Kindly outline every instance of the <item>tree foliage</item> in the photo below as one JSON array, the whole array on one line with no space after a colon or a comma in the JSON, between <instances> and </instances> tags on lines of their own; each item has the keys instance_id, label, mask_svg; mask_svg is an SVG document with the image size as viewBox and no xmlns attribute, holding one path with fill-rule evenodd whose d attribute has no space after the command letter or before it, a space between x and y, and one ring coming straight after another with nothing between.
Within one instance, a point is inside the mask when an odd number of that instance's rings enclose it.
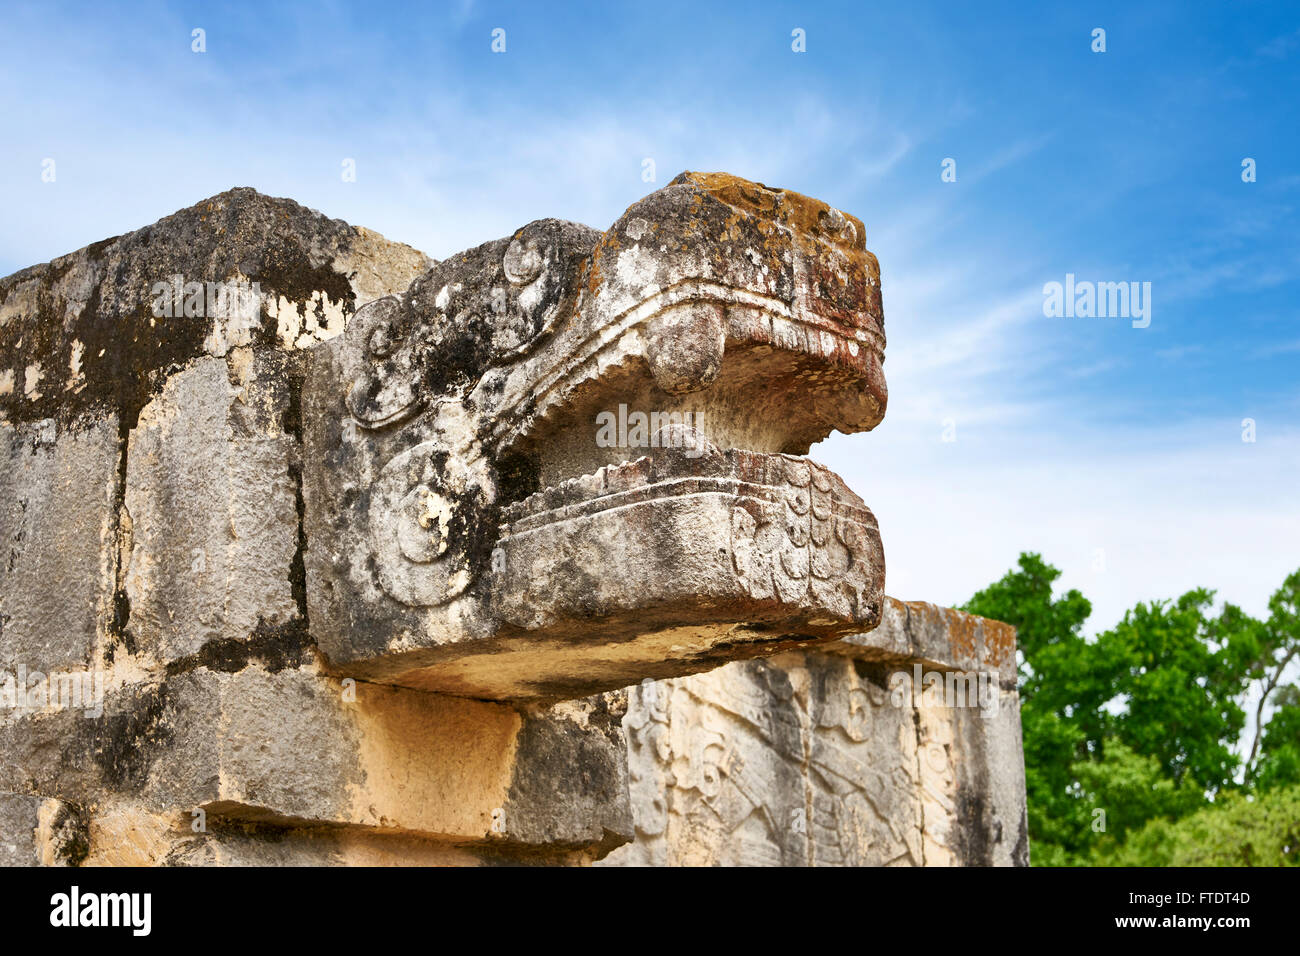
<instances>
[{"instance_id":1,"label":"tree foliage","mask_svg":"<svg viewBox=\"0 0 1300 956\"><path fill-rule=\"evenodd\" d=\"M1198 588L1175 599L1138 603L1115 627L1088 640L1081 632L1092 606L1077 590L1053 594L1060 572L1036 554L1024 553L1015 569L971 598L963 609L1017 626L1031 854L1036 866L1191 860L1204 851L1219 860L1252 864L1294 862L1294 830L1300 823L1300 689L1284 680L1300 657L1300 570L1287 579L1269 602L1270 618L1260 622L1229 603L1213 615L1214 592ZM1257 718L1251 740L1243 740L1248 704ZM1242 828L1244 842L1233 845L1229 823ZM1211 838L1212 852L1181 843Z\"/></svg>"},{"instance_id":2,"label":"tree foliage","mask_svg":"<svg viewBox=\"0 0 1300 956\"><path fill-rule=\"evenodd\" d=\"M1300 785L1253 794L1238 790L1225 795L1214 803L1173 821L1158 817L1133 834L1111 854L1101 855L1098 862L1119 866L1300 866Z\"/></svg>"}]
</instances>

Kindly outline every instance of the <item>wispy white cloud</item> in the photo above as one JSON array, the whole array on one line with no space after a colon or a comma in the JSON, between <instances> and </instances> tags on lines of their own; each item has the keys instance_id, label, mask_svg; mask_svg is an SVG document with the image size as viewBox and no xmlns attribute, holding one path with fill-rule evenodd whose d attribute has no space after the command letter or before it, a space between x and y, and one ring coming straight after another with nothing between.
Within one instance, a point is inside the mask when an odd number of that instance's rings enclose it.
<instances>
[{"instance_id":1,"label":"wispy white cloud","mask_svg":"<svg viewBox=\"0 0 1300 956\"><path fill-rule=\"evenodd\" d=\"M876 512L886 549L888 589L895 596L953 603L962 601L1012 567L1020 551L1036 550L1063 570L1062 587L1078 587L1094 604L1091 632L1111 626L1137 601L1176 596L1201 585L1256 614L1266 614L1267 598L1300 563L1300 552L1286 544L1300 536L1300 430L1291 428L1246 444L1236 421L1197 421L1172 430L1158 422L1124 432L1081 432L1066 418L1037 420L1028 427L963 430L959 424L954 442L943 442L940 430L896 422L867 435L831 437L812 453L844 476Z\"/></svg>"},{"instance_id":2,"label":"wispy white cloud","mask_svg":"<svg viewBox=\"0 0 1300 956\"><path fill-rule=\"evenodd\" d=\"M1155 353L1157 357L1170 361L1177 361L1192 356L1204 354L1206 350L1202 344L1188 344L1173 347L1158 349Z\"/></svg>"},{"instance_id":3,"label":"wispy white cloud","mask_svg":"<svg viewBox=\"0 0 1300 956\"><path fill-rule=\"evenodd\" d=\"M1253 357L1262 358L1267 358L1295 352L1300 352L1300 339L1292 341L1282 342L1268 345L1255 349L1252 353ZM1300 326L1300 319L1298 319L1296 324Z\"/></svg>"},{"instance_id":4,"label":"wispy white cloud","mask_svg":"<svg viewBox=\"0 0 1300 956\"><path fill-rule=\"evenodd\" d=\"M1010 144L995 152L981 162L977 162L974 172L966 176L966 182L978 182L1024 160L1040 150L1055 138L1055 134L1049 132L1038 136L1019 140Z\"/></svg>"},{"instance_id":5,"label":"wispy white cloud","mask_svg":"<svg viewBox=\"0 0 1300 956\"><path fill-rule=\"evenodd\" d=\"M1300 28L1295 31L1275 37L1257 50L1257 56L1278 60L1285 59L1294 51L1300 48Z\"/></svg>"}]
</instances>

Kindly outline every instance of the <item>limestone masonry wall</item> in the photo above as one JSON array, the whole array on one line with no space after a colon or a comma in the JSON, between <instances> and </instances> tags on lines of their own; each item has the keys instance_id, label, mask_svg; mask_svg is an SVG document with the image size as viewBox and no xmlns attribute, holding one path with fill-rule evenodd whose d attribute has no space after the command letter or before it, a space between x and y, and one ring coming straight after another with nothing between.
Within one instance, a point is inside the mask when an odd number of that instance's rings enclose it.
<instances>
[{"instance_id":1,"label":"limestone masonry wall","mask_svg":"<svg viewBox=\"0 0 1300 956\"><path fill-rule=\"evenodd\" d=\"M835 474L798 456L832 430L866 431L885 413L879 273L859 221L812 199L722 175L686 174L630 209L607 233L547 219L440 263L398 242L248 189L235 189L136 231L0 279L0 861L8 865L587 864L1025 865L1028 861L1013 629L997 622L884 597L884 555L872 512ZM617 407L658 415L655 428L608 448L591 422Z\"/></svg>"}]
</instances>

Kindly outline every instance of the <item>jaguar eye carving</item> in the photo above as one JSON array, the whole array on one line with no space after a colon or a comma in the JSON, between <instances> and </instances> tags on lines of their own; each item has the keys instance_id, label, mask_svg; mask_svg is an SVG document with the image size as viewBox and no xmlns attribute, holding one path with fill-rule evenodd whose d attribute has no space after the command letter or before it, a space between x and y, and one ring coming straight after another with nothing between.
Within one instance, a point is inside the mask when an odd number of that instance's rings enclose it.
<instances>
[{"instance_id":1,"label":"jaguar eye carving","mask_svg":"<svg viewBox=\"0 0 1300 956\"><path fill-rule=\"evenodd\" d=\"M348 340L358 343L352 371L353 380L346 399L347 410L362 428L377 429L405 421L422 407L423 401L418 385L419 362L414 350L413 337L405 334L402 304L398 297L389 296L368 304L356 313L345 335Z\"/></svg>"},{"instance_id":2,"label":"jaguar eye carving","mask_svg":"<svg viewBox=\"0 0 1300 956\"><path fill-rule=\"evenodd\" d=\"M515 239L508 246L502 261L503 270L508 280L514 285L526 285L536 280L541 273L544 265L544 257L537 247L536 238L525 241Z\"/></svg>"},{"instance_id":3,"label":"jaguar eye carving","mask_svg":"<svg viewBox=\"0 0 1300 956\"><path fill-rule=\"evenodd\" d=\"M370 516L377 573L386 592L410 606L440 606L464 592L474 578L474 557L483 548L487 532L486 507L495 496L488 477L460 456L452 455L441 441L423 442L391 460L383 469L371 493Z\"/></svg>"}]
</instances>

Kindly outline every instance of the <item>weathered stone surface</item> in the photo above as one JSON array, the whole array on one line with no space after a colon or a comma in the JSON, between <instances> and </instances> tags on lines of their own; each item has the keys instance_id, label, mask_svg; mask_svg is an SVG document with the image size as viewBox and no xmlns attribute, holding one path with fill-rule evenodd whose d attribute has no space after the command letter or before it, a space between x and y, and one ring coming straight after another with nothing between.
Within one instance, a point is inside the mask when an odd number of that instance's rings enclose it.
<instances>
[{"instance_id":1,"label":"weathered stone surface","mask_svg":"<svg viewBox=\"0 0 1300 956\"><path fill-rule=\"evenodd\" d=\"M38 839L39 811L42 800L36 797L20 794L0 793L0 866L33 866L41 864L41 855Z\"/></svg>"},{"instance_id":2,"label":"weathered stone surface","mask_svg":"<svg viewBox=\"0 0 1300 956\"><path fill-rule=\"evenodd\" d=\"M47 824L57 819L60 802L17 795L22 804L21 825L33 821L38 810L47 823L45 832L36 824L33 847L12 865L63 865L73 862L86 867L123 866L387 866L582 865L601 855L598 849L539 848L520 853L515 846L501 842L482 844L455 844L391 829L333 825L316 826L255 823L213 815L204 817L150 812L127 800L107 799L79 819L78 840L68 840L69 824L52 831ZM0 819L5 819L6 799L0 795ZM75 862L66 855L74 850L81 855ZM65 836L61 843L50 836Z\"/></svg>"},{"instance_id":3,"label":"weathered stone surface","mask_svg":"<svg viewBox=\"0 0 1300 956\"><path fill-rule=\"evenodd\" d=\"M0 793L0 866L76 866L84 863L89 851L88 818L81 809L58 800L41 798L23 794Z\"/></svg>"},{"instance_id":4,"label":"weathered stone surface","mask_svg":"<svg viewBox=\"0 0 1300 956\"><path fill-rule=\"evenodd\" d=\"M626 723L637 844L613 854L611 862L647 865L919 865L923 862L915 729L911 709L892 708L878 674L854 669L853 661L807 652L790 652L764 661L732 663L707 674L643 684L633 692Z\"/></svg>"},{"instance_id":5,"label":"weathered stone surface","mask_svg":"<svg viewBox=\"0 0 1300 956\"><path fill-rule=\"evenodd\" d=\"M208 642L238 640L303 624L292 590L291 573L298 546L297 475L300 467L296 440L284 430L283 419L290 400L285 355L245 350L240 362L208 357L169 377L159 396L143 409L130 436L127 460L124 523L129 529L124 576L131 631L137 651L165 662L198 653Z\"/></svg>"},{"instance_id":6,"label":"weathered stone surface","mask_svg":"<svg viewBox=\"0 0 1300 956\"><path fill-rule=\"evenodd\" d=\"M88 668L96 643L112 615L116 562L115 534L120 452L116 419L110 416L105 422L85 421L63 426L51 418L16 426L0 425L0 672L13 675L20 666L30 673Z\"/></svg>"},{"instance_id":7,"label":"weathered stone surface","mask_svg":"<svg viewBox=\"0 0 1300 956\"><path fill-rule=\"evenodd\" d=\"M954 670L982 671L996 676L1001 683L1014 686L1017 674L1015 628L1008 624L925 602L906 602L886 597L881 625L871 632L851 635L838 642L829 643L819 648L828 653L840 653L866 660L887 662L908 661L945 671Z\"/></svg>"},{"instance_id":8,"label":"weathered stone surface","mask_svg":"<svg viewBox=\"0 0 1300 956\"><path fill-rule=\"evenodd\" d=\"M201 648L209 641L246 638L256 629L278 628L304 602L300 566L294 599L287 602L289 563L298 549L297 499L298 351L340 332L358 304L404 287L432 261L419 252L292 203L236 188L146 227L0 279L0 426L3 430L0 524L6 551L0 564L0 663L7 671L89 667L119 652L148 651L140 667ZM150 414L137 434L137 418L147 405ZM137 447L129 470L125 450ZM231 385L219 384L222 365Z\"/></svg>"},{"instance_id":9,"label":"weathered stone surface","mask_svg":"<svg viewBox=\"0 0 1300 956\"><path fill-rule=\"evenodd\" d=\"M0 725L0 788L89 804L106 796L134 798L141 811L189 820L198 809L214 819L285 826L356 826L449 842L509 846L521 851L602 853L631 837L620 694L523 714L507 706L372 684L345 685L304 666L276 670L253 664L230 673L199 668L172 676L160 684L130 685L110 694L100 719L68 711L19 716Z\"/></svg>"},{"instance_id":10,"label":"weathered stone surface","mask_svg":"<svg viewBox=\"0 0 1300 956\"><path fill-rule=\"evenodd\" d=\"M888 598L883 624L872 633L758 661L732 663L705 674L642 684L632 691L625 721L636 840L604 860L607 865L1025 865L1028 861L1019 716L1015 682L988 665L1014 652L1014 631L1008 636L1004 625L932 605L909 605ZM930 674L944 681L952 674L958 697L926 695ZM969 637L982 629L998 636L970 648ZM980 668L969 685L956 680L967 665ZM921 627L920 635L909 632L909 619Z\"/></svg>"},{"instance_id":11,"label":"weathered stone surface","mask_svg":"<svg viewBox=\"0 0 1300 956\"><path fill-rule=\"evenodd\" d=\"M173 866L261 866L284 867L312 866L482 866L485 854L472 848L460 847L404 835L378 834L349 829L247 827L224 826L202 836L175 834L163 854L150 860L152 865ZM548 864L568 864L580 861L577 854L558 853L543 860Z\"/></svg>"},{"instance_id":12,"label":"weathered stone surface","mask_svg":"<svg viewBox=\"0 0 1300 956\"><path fill-rule=\"evenodd\" d=\"M366 305L343 337L314 350L303 399L308 608L319 645L339 674L498 700L573 697L870 629L880 619L884 566L876 522L861 500L825 469L797 456L832 430L859 431L878 424L886 404L879 271L860 222L810 198L721 175L687 173L633 207L606 233L547 219L441 263L416 280L406 294ZM646 418L646 429L603 437L595 422L630 408Z\"/></svg>"},{"instance_id":13,"label":"weathered stone surface","mask_svg":"<svg viewBox=\"0 0 1300 956\"><path fill-rule=\"evenodd\" d=\"M277 828L261 826L223 825L202 836L175 834L165 854L150 860L154 864L168 866L442 866L577 866L590 864L595 857L590 850L554 849L518 854L491 845L453 845L408 835L376 832L355 828Z\"/></svg>"},{"instance_id":14,"label":"weathered stone surface","mask_svg":"<svg viewBox=\"0 0 1300 956\"><path fill-rule=\"evenodd\" d=\"M407 286L432 261L418 251L284 200L243 188L228 191L129 234L105 240L0 280L0 417L17 422L113 411L128 428L170 371L201 355L224 355L233 347L302 348L338 334L358 305ZM159 285L180 276L181 315L155 316ZM247 311L217 287L209 297L208 283L225 284L225 293L256 283L258 291ZM196 298L187 283L204 286Z\"/></svg>"},{"instance_id":15,"label":"weathered stone surface","mask_svg":"<svg viewBox=\"0 0 1300 956\"><path fill-rule=\"evenodd\" d=\"M977 708L916 706L917 718L925 864L932 866L976 865L1019 866L1029 865L1023 758L1018 698L1013 686L996 689L1001 701L986 714Z\"/></svg>"}]
</instances>

